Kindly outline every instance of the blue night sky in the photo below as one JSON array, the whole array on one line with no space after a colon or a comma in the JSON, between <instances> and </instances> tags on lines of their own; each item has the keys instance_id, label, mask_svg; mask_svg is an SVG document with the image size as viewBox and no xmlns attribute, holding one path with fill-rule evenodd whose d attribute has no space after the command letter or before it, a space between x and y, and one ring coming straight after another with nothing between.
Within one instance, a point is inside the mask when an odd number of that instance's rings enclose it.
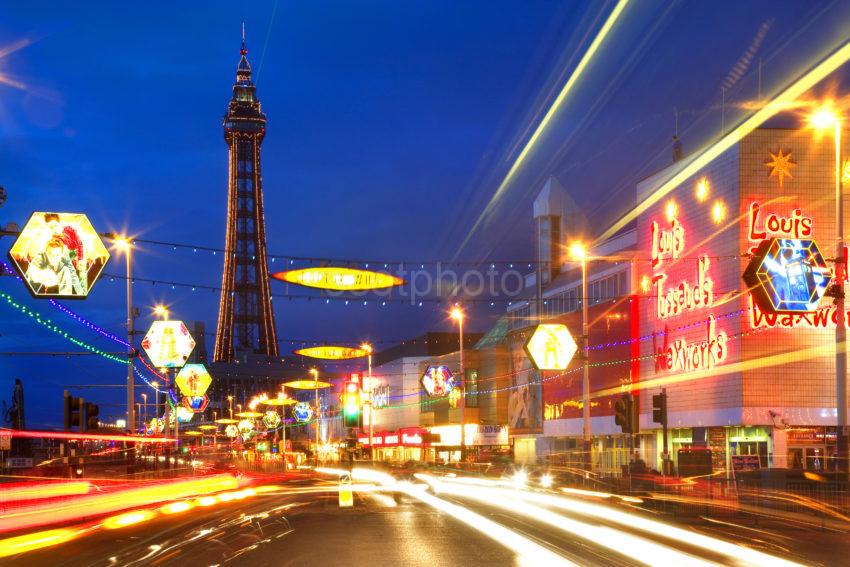
<instances>
[{"instance_id":1,"label":"blue night sky","mask_svg":"<svg viewBox=\"0 0 850 567\"><path fill-rule=\"evenodd\" d=\"M0 221L23 224L34 209L86 212L99 231L122 230L147 239L223 247L225 230L227 153L220 124L235 76L242 19L246 21L249 58L269 126L262 153L269 255L416 260L533 260L531 201L548 175L556 175L584 208L597 232L632 206L635 181L669 163L674 107L680 110L679 130L687 152L719 134L721 86L727 86L727 125L743 117L742 104L755 98L757 60L764 59L762 92L767 97L844 39L848 16L839 2L742 2L632 2L517 177L464 249L458 248L612 7L614 2L502 1L428 2L263 2L241 7L229 2L63 3L3 2L0 40L0 182L9 193ZM375 341L379 347L432 330L450 330L443 305L381 307L275 300L279 334L284 340ZM93 356L68 359L0 356L0 399L9 399L15 377L25 379L29 427L59 425L62 389L73 384L122 384L125 367ZM220 282L221 256L147 245L136 251L135 276L217 286ZM165 301L179 319L204 321L214 331L219 294L138 283L134 287L142 328L149 326L151 305ZM61 351L77 349L4 304L0 305L0 351ZM115 334L125 333L124 281L103 278L89 299L68 305ZM122 350L29 294L15 278L1 278L0 290L59 324L66 331L105 350ZM120 414L120 388L84 390L107 417ZM474 310L469 329L484 332L504 309L483 306ZM122 258L114 256L106 272L123 274ZM13 240L4 238L3 256ZM295 347L283 342L283 354Z\"/></svg>"}]
</instances>

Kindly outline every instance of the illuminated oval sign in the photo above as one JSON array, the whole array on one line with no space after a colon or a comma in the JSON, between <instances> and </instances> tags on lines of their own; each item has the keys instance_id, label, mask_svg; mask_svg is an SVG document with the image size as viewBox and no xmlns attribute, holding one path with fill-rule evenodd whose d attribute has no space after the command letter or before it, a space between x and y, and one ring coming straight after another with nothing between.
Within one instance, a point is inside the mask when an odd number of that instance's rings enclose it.
<instances>
[{"instance_id":1,"label":"illuminated oval sign","mask_svg":"<svg viewBox=\"0 0 850 567\"><path fill-rule=\"evenodd\" d=\"M426 392L431 396L438 397L443 397L450 393L455 387L455 381L450 369L446 366L429 366L421 378L421 383Z\"/></svg>"},{"instance_id":2,"label":"illuminated oval sign","mask_svg":"<svg viewBox=\"0 0 850 567\"><path fill-rule=\"evenodd\" d=\"M366 270L337 267L314 267L280 272L272 274L272 278L291 283L308 287L338 291L361 291L387 288L405 284L404 280L390 274Z\"/></svg>"},{"instance_id":3,"label":"illuminated oval sign","mask_svg":"<svg viewBox=\"0 0 850 567\"><path fill-rule=\"evenodd\" d=\"M325 346L310 347L296 350L294 354L320 359L339 360L357 358L367 356L368 352L364 349L327 345Z\"/></svg>"},{"instance_id":4,"label":"illuminated oval sign","mask_svg":"<svg viewBox=\"0 0 850 567\"><path fill-rule=\"evenodd\" d=\"M34 212L9 250L9 257L33 296L39 298L85 298L103 270L109 258L109 253L85 214L76 213Z\"/></svg>"},{"instance_id":5,"label":"illuminated oval sign","mask_svg":"<svg viewBox=\"0 0 850 567\"><path fill-rule=\"evenodd\" d=\"M832 278L832 273L814 240L803 239L772 238L763 242L756 250L753 258L744 273L743 278L749 287L759 308L765 313L799 313L815 311L825 293Z\"/></svg>"}]
</instances>

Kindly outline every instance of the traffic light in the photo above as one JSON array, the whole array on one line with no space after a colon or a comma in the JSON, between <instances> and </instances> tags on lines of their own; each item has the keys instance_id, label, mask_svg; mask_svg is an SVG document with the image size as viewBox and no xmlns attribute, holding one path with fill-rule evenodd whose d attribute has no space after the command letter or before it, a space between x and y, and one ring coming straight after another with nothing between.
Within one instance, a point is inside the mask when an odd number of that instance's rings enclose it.
<instances>
[{"instance_id":1,"label":"traffic light","mask_svg":"<svg viewBox=\"0 0 850 567\"><path fill-rule=\"evenodd\" d=\"M66 390L64 393L64 431L70 431L72 427L78 427L82 432L84 424L83 409L84 411L84 398L71 396Z\"/></svg>"},{"instance_id":2,"label":"traffic light","mask_svg":"<svg viewBox=\"0 0 850 567\"><path fill-rule=\"evenodd\" d=\"M356 381L346 381L343 385L343 415L345 427L360 427L361 409L362 404L360 384Z\"/></svg>"},{"instance_id":3,"label":"traffic light","mask_svg":"<svg viewBox=\"0 0 850 567\"><path fill-rule=\"evenodd\" d=\"M629 393L622 396L615 404L615 421L616 425L620 426L623 432L629 434L636 434L639 430L639 409L637 401L633 395Z\"/></svg>"},{"instance_id":4,"label":"traffic light","mask_svg":"<svg viewBox=\"0 0 850 567\"><path fill-rule=\"evenodd\" d=\"M85 403L85 427L84 431L89 431L99 429L99 409L98 405L88 402L90 403Z\"/></svg>"},{"instance_id":5,"label":"traffic light","mask_svg":"<svg viewBox=\"0 0 850 567\"><path fill-rule=\"evenodd\" d=\"M653 403L653 422L667 426L667 397L666 390L662 390L661 394L653 395L652 399Z\"/></svg>"}]
</instances>

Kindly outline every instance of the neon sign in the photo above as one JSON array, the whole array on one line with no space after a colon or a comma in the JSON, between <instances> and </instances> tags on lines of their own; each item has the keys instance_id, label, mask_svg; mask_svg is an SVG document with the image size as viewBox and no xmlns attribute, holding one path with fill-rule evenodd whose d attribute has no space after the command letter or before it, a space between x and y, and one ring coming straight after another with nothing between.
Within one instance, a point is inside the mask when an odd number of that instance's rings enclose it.
<instances>
[{"instance_id":1,"label":"neon sign","mask_svg":"<svg viewBox=\"0 0 850 567\"><path fill-rule=\"evenodd\" d=\"M662 319L676 315L686 310L693 310L699 308L710 307L713 303L713 282L707 275L710 262L708 256L703 256L698 262L697 283L693 286L684 281L674 288L665 289L664 283L667 278L665 274L656 274L653 279L657 295L656 310L658 318Z\"/></svg>"},{"instance_id":2,"label":"neon sign","mask_svg":"<svg viewBox=\"0 0 850 567\"><path fill-rule=\"evenodd\" d=\"M716 332L716 321L713 315L708 317L707 336L703 341L689 343L683 339L678 339L671 345L666 344L657 351L656 367L662 370L674 370L685 371L710 369L726 360L728 352L726 345L728 337L724 332Z\"/></svg>"},{"instance_id":3,"label":"neon sign","mask_svg":"<svg viewBox=\"0 0 850 567\"><path fill-rule=\"evenodd\" d=\"M661 230L657 222L653 221L651 225L652 235L652 267L655 268L661 265L664 259L678 259L685 246L684 228L678 222L674 217L671 221L669 230Z\"/></svg>"},{"instance_id":4,"label":"neon sign","mask_svg":"<svg viewBox=\"0 0 850 567\"><path fill-rule=\"evenodd\" d=\"M708 315L705 339L692 341L681 338L671 341L668 334L664 332L664 344L659 348L654 346L656 371L677 371L684 372L710 369L726 360L728 353L726 332L716 330L716 320L713 315ZM709 276L710 261L707 254L698 258L695 284L685 280L672 287L666 287L667 275L663 273L653 273L652 282L657 298L655 304L655 315L658 320L668 319L698 309L711 308L714 302L714 282ZM651 222L652 242L652 267L654 272L665 260L678 260L685 247L685 230L674 217L668 230L662 230L657 222Z\"/></svg>"},{"instance_id":5,"label":"neon sign","mask_svg":"<svg viewBox=\"0 0 850 567\"><path fill-rule=\"evenodd\" d=\"M770 237L781 237L797 239L809 238L813 233L813 219L803 214L801 208L793 209L791 217L784 217L774 213L769 214L760 228L758 223L761 210L759 202L754 202L750 205L749 216L749 226L748 239L753 242L760 242ZM751 252L755 252L757 245L751 248Z\"/></svg>"},{"instance_id":6,"label":"neon sign","mask_svg":"<svg viewBox=\"0 0 850 567\"><path fill-rule=\"evenodd\" d=\"M753 299L761 310L768 313L776 313L789 312L794 313L815 311L832 277L830 270L814 240L807 240L783 238L773 238L762 242L744 273L743 278L750 288Z\"/></svg>"}]
</instances>

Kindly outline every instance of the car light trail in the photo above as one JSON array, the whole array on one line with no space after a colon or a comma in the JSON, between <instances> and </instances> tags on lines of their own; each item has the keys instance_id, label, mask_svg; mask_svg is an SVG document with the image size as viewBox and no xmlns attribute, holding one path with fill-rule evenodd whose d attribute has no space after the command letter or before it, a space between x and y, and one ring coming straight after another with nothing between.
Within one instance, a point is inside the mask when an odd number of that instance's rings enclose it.
<instances>
[{"instance_id":1,"label":"car light trail","mask_svg":"<svg viewBox=\"0 0 850 567\"><path fill-rule=\"evenodd\" d=\"M64 543L73 539L79 535L81 531L67 528L65 529L56 529L43 531L0 540L0 557L7 557L39 549Z\"/></svg>"},{"instance_id":2,"label":"car light trail","mask_svg":"<svg viewBox=\"0 0 850 567\"><path fill-rule=\"evenodd\" d=\"M734 561L742 561L749 564L770 567L780 566L789 567L802 567L797 563L789 561L719 539L678 528L666 523L623 512L611 507L539 492L515 491L502 488L491 488L491 496L496 500L503 498L512 498L562 509L580 514L614 522L633 529L647 532L688 545L700 548L713 553L724 555ZM440 479L440 483L444 486L454 483L454 479Z\"/></svg>"},{"instance_id":3,"label":"car light trail","mask_svg":"<svg viewBox=\"0 0 850 567\"><path fill-rule=\"evenodd\" d=\"M696 173L761 125L767 120L780 112L785 110L797 99L844 64L850 59L850 42L846 42L830 55L780 93L768 103L715 143L705 148L686 163L629 212L605 231L596 240L597 244L606 241L620 230L662 199L671 191Z\"/></svg>"},{"instance_id":4,"label":"car light trail","mask_svg":"<svg viewBox=\"0 0 850 567\"><path fill-rule=\"evenodd\" d=\"M11 483L3 484L2 492L0 490L0 503L6 504L11 502L15 502L48 498L88 494L92 484L86 481L67 481L69 482L21 483Z\"/></svg>"},{"instance_id":5,"label":"car light trail","mask_svg":"<svg viewBox=\"0 0 850 567\"><path fill-rule=\"evenodd\" d=\"M49 502L45 503L37 502L24 508L5 513L0 518L0 532L5 532L88 518L161 502L208 494L238 488L238 481L232 475L217 475L206 477L175 481L159 481L146 486L101 494L82 495L69 501L59 503Z\"/></svg>"},{"instance_id":6,"label":"car light trail","mask_svg":"<svg viewBox=\"0 0 850 567\"><path fill-rule=\"evenodd\" d=\"M512 180L514 176L523 164L528 155L550 123L555 114L559 111L568 95L572 90L587 66L621 15L629 0L619 0L566 82L514 162L485 208L470 230L458 249L458 253L462 250L478 227L493 208Z\"/></svg>"},{"instance_id":7,"label":"car light trail","mask_svg":"<svg viewBox=\"0 0 850 567\"><path fill-rule=\"evenodd\" d=\"M108 518L102 522L102 526L106 529L117 529L136 524L151 519L156 515L155 512L148 510L137 510Z\"/></svg>"},{"instance_id":8,"label":"car light trail","mask_svg":"<svg viewBox=\"0 0 850 567\"><path fill-rule=\"evenodd\" d=\"M527 538L505 527L461 506L453 504L442 499L424 492L425 486L405 485L400 484L400 488L405 494L426 504L448 515L485 535L516 553L520 564L537 567L541 565L552 566L564 566L576 564L558 555Z\"/></svg>"},{"instance_id":9,"label":"car light trail","mask_svg":"<svg viewBox=\"0 0 850 567\"><path fill-rule=\"evenodd\" d=\"M514 491L478 486L459 486L455 483L442 483L437 479L428 475L416 476L427 482L443 493L477 499L489 505L498 507L533 519L577 536L595 544L649 565L672 565L702 567L713 564L687 554L654 542L605 527L591 525L556 514L539 506L530 505L519 498L511 498L510 495L522 495L525 491Z\"/></svg>"},{"instance_id":10,"label":"car light trail","mask_svg":"<svg viewBox=\"0 0 850 567\"><path fill-rule=\"evenodd\" d=\"M7 430L5 428L3 432L13 437L43 439L55 439L85 441L101 441L124 442L147 443L175 443L177 440L173 438L161 437L152 437L125 435L118 435L62 432L23 430Z\"/></svg>"}]
</instances>

